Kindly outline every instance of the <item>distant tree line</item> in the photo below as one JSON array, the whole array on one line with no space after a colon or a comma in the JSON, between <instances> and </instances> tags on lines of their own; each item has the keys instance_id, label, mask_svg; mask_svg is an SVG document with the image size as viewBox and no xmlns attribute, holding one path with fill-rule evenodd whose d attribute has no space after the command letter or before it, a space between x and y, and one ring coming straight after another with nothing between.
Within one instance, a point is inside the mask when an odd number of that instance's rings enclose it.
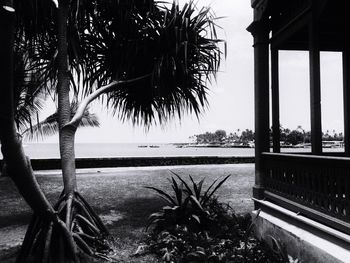
<instances>
[{"instance_id":1,"label":"distant tree line","mask_svg":"<svg viewBox=\"0 0 350 263\"><path fill-rule=\"evenodd\" d=\"M301 127L303 126L298 126L295 130L291 130L287 128L283 128L281 125L280 130L280 141L286 145L295 145L303 143L311 143L311 131L304 131L306 130ZM330 131L331 130L326 130L326 132L322 132L322 141L342 141L344 140L344 136L342 132L338 133L334 130ZM272 129L270 132L270 137L272 141Z\"/></svg>"},{"instance_id":2,"label":"distant tree line","mask_svg":"<svg viewBox=\"0 0 350 263\"><path fill-rule=\"evenodd\" d=\"M254 133L251 129L247 129L243 130L238 129L234 132L228 133L224 130L220 129L213 132L207 132L191 136L190 139L193 143L200 144L223 144L240 143L244 145L248 144L250 142L254 141L255 137ZM295 145L303 143L311 143L311 132L304 129L300 126L293 130L280 126L280 140L282 144L289 145ZM325 130L327 131L322 133L322 141L344 141L344 136L342 132L338 133L334 130ZM272 143L272 128L270 131L270 140Z\"/></svg>"},{"instance_id":3,"label":"distant tree line","mask_svg":"<svg viewBox=\"0 0 350 263\"><path fill-rule=\"evenodd\" d=\"M221 130L217 130L214 132L204 132L206 133L191 136L190 138L194 143L199 144L224 144L237 143L248 144L248 142L250 142L254 141L254 133L251 129L246 129L242 131L238 129L234 132L229 133L229 134L224 130L219 129Z\"/></svg>"}]
</instances>

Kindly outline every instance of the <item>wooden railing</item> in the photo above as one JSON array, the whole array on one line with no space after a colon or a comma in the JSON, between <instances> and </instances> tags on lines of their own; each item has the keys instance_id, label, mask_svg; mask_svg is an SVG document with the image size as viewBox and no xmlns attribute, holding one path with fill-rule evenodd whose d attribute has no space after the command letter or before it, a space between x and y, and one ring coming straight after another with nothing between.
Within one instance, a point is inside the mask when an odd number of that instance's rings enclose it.
<instances>
[{"instance_id":1,"label":"wooden railing","mask_svg":"<svg viewBox=\"0 0 350 263\"><path fill-rule=\"evenodd\" d=\"M262 153L265 172L263 181L265 189L265 195L266 199L291 210L305 215L312 219L316 220L342 231L350 234L350 158L306 155L267 153Z\"/></svg>"}]
</instances>

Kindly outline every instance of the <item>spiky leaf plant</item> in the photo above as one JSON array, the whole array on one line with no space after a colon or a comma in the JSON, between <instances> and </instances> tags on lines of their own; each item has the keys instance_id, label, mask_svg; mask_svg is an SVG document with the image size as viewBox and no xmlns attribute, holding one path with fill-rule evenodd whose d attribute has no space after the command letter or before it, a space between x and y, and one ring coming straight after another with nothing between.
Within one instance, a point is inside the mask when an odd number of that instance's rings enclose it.
<instances>
[{"instance_id":1,"label":"spiky leaf plant","mask_svg":"<svg viewBox=\"0 0 350 263\"><path fill-rule=\"evenodd\" d=\"M271 239L276 248L272 251L268 248L266 244L256 239L252 233L259 213L259 211L253 221L249 213L244 215L236 214L231 206L227 204L221 203L215 195L217 191L229 177L229 175L221 179L217 179L205 189L203 188L204 180L197 182L189 175L189 180L185 180L177 174L173 172L174 176L169 180L172 190L168 192L152 187L147 187L155 192L169 204L149 217L149 224L154 226L151 231L145 246L143 246L143 254L151 252L158 255L162 262L177 262L181 263L192 262L215 262L219 263L230 262L244 263L248 262L263 263L270 263L285 262L292 259L286 253L281 250L280 243L276 242L276 237Z\"/></svg>"},{"instance_id":2,"label":"spiky leaf plant","mask_svg":"<svg viewBox=\"0 0 350 263\"><path fill-rule=\"evenodd\" d=\"M193 231L199 231L208 230L213 226L212 223L216 218L216 212L213 205L216 201L215 194L218 190L231 175L228 175L220 180L216 179L206 190L202 188L204 181L204 179L196 183L190 174L189 178L192 184L188 184L181 176L173 172L174 176L169 180L171 184L172 193L168 193L160 189L154 187L148 186L146 188L153 190L163 199L168 202L168 205L164 207L158 212L151 214L149 218L148 227L152 225L155 227L156 231L161 231L174 228L179 225L190 229Z\"/></svg>"}]
</instances>

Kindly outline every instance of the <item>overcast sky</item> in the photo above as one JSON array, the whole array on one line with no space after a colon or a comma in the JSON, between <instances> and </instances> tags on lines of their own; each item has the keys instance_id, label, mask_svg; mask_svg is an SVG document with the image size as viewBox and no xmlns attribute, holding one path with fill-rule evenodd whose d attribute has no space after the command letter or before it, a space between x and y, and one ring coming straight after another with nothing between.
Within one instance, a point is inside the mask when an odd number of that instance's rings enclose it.
<instances>
[{"instance_id":1,"label":"overcast sky","mask_svg":"<svg viewBox=\"0 0 350 263\"><path fill-rule=\"evenodd\" d=\"M210 86L209 101L210 108L201 116L199 121L193 116L184 117L182 121L174 120L164 128L158 127L153 127L147 132L141 127L133 127L131 123L121 123L118 119L106 114L101 107L94 105L91 110L99 116L101 124L101 128L84 128L77 131L76 142L148 142L152 143L159 142L187 142L189 136L209 131L213 132L218 129L223 129L228 132L232 132L238 129L254 129L254 98L253 59L252 36L245 30L252 20L252 11L249 0L198 0L198 6L205 6L210 5L218 17L224 17L217 22L224 29L219 36L226 40L228 49L227 59L222 64L217 81ZM307 130L310 128L308 56L307 52L280 52L280 95L281 123L283 127L294 129L300 124ZM321 53L321 59L322 67L321 71L322 77L322 118L324 131L334 129L338 132L343 131L341 54ZM58 142L58 136L49 137L45 142ZM180 4L187 1L181 0Z\"/></svg>"}]
</instances>

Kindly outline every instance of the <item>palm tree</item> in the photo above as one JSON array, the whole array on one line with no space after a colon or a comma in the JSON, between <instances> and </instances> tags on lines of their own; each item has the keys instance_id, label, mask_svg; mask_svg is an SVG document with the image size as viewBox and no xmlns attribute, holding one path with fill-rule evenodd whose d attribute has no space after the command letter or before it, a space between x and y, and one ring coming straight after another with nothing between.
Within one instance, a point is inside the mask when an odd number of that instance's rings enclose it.
<instances>
[{"instance_id":1,"label":"palm tree","mask_svg":"<svg viewBox=\"0 0 350 263\"><path fill-rule=\"evenodd\" d=\"M306 136L305 130L303 129L301 125L298 125L296 130L298 131L299 130L302 132L303 136L303 144L305 144Z\"/></svg>"},{"instance_id":2,"label":"palm tree","mask_svg":"<svg viewBox=\"0 0 350 263\"><path fill-rule=\"evenodd\" d=\"M80 103L77 112L73 118L62 127L62 133L66 133L65 142L73 146L75 131L81 119L81 114L88 104L103 94L107 96L108 106L113 108L118 117L123 121L129 119L135 124L142 124L148 126L155 123L163 124L176 115L180 118L187 111L195 113L197 116L206 105L206 80L217 71L221 54L217 44L214 25L210 19L209 10L203 9L198 14L194 14L194 6L190 4L181 9L174 3L170 9L154 9L150 12L146 10L140 10L141 15L134 12L130 6L115 5L114 9L109 5L107 10L103 5L97 16L93 18L93 22L99 30L86 35L87 47L85 51L87 72L86 81L91 85L87 95ZM67 164L70 173L66 180L65 193L68 197L77 189L73 164ZM200 33L208 29L209 37Z\"/></svg>"},{"instance_id":3,"label":"palm tree","mask_svg":"<svg viewBox=\"0 0 350 263\"><path fill-rule=\"evenodd\" d=\"M41 122L38 115L43 108L49 91L46 85L45 80L41 78L37 71L33 70L29 55L17 44L14 48L14 106L15 110L14 114L14 118L17 131L21 138L28 140L38 140L59 133L58 124L58 116L57 111L49 116ZM100 124L96 115L90 112L88 108L86 108L79 126L82 127L99 127ZM71 102L71 114L74 115L78 106L75 100ZM7 175L6 168L6 163L3 163L2 168L3 175Z\"/></svg>"},{"instance_id":4,"label":"palm tree","mask_svg":"<svg viewBox=\"0 0 350 263\"><path fill-rule=\"evenodd\" d=\"M0 61L1 59L0 77L3 82L0 91L0 116L1 124L0 133L1 149L5 160L7 164L7 168L11 177L18 189L20 193L35 213L36 217L30 227L28 228L27 237L31 236L33 232L38 226L38 217L46 218L50 217L55 220L55 224L59 227L63 236L67 236L67 240L73 241L70 237L69 231L64 223L56 214L51 204L47 201L36 180L30 165L29 159L24 154L23 148L19 137L17 133L17 129L14 118L15 114L13 84L13 52L14 40L15 18L13 6L6 6L0 5L0 33L3 38L0 42ZM22 249L26 250L25 245Z\"/></svg>"},{"instance_id":5,"label":"palm tree","mask_svg":"<svg viewBox=\"0 0 350 263\"><path fill-rule=\"evenodd\" d=\"M51 136L59 132L58 125L58 115L57 111L49 116L44 120L40 122L39 114L42 110L47 99L47 95L52 92L47 86L46 82L39 73L41 73L33 69L34 64L30 61L30 57L22 47L17 43L14 49L14 95L15 115L14 117L18 133L27 140L42 139L47 136ZM79 127L99 127L100 124L96 115L90 112L88 108L87 108L84 113ZM70 106L71 114L74 115L78 107L77 101L73 100Z\"/></svg>"},{"instance_id":6,"label":"palm tree","mask_svg":"<svg viewBox=\"0 0 350 263\"><path fill-rule=\"evenodd\" d=\"M97 215L78 192L75 173L74 140L76 130L81 122L87 107L95 99L105 97L107 104L122 121L130 120L134 123L148 127L152 124L164 124L175 116L181 117L186 113L193 113L198 117L200 112L207 106L207 82L218 70L221 54L216 36L214 18L208 9L196 10L193 1L181 8L174 2L171 7L156 5L153 0L143 1L79 1L76 6L65 0L59 0L57 11L57 30L52 27L53 7L44 1L38 1L42 10L51 11L44 17L40 17L43 21L26 35L25 27L40 20L23 15L18 23L23 26L19 32L25 36L33 49L31 55L50 84L57 84L58 110L58 119L64 190L56 205L52 208L43 195L46 206L36 207L34 219L28 229L18 262L27 261L33 256L33 261L55 259L67 262L74 262L78 260L76 254L77 248L91 255L101 256L107 247L104 237L108 232ZM83 94L76 112L72 118L69 95L70 85ZM21 11L31 1L20 1L18 5ZM34 247L42 248L41 254L33 251ZM74 80L75 74L82 77L82 86L80 80ZM66 240L64 245L57 240ZM47 210L49 216L44 216Z\"/></svg>"}]
</instances>

